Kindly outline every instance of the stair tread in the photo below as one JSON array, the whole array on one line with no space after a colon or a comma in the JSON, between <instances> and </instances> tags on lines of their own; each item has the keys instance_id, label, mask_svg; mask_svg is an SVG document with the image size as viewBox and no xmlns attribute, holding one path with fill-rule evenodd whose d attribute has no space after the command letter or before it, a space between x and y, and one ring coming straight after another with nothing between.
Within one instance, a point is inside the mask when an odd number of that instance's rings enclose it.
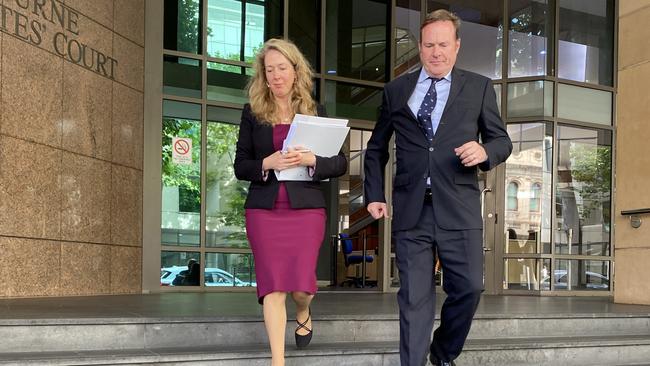
<instances>
[{"instance_id":1,"label":"stair tread","mask_svg":"<svg viewBox=\"0 0 650 366\"><path fill-rule=\"evenodd\" d=\"M97 364L110 363L114 364L140 362L166 362L196 360L258 359L271 357L267 344L250 344L248 345L215 347L211 346L193 347L172 347L157 349L135 349L58 352L0 353L0 364L10 364L14 363L27 364L45 360L57 362L64 364ZM643 345L650 345L650 334L644 335L629 335L557 337L511 338L469 340L464 348L466 352L488 350L505 350L551 348L588 347ZM337 355L356 354L389 354L398 352L398 342L357 342L323 343L314 342L306 350L298 350L291 344L287 344L286 357L292 357Z\"/></svg>"}]
</instances>

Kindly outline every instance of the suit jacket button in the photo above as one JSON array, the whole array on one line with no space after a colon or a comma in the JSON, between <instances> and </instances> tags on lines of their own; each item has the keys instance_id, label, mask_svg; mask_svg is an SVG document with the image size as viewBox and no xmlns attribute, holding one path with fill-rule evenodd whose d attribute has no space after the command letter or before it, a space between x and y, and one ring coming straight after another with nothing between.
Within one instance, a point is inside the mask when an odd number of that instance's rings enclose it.
<instances>
[{"instance_id":1,"label":"suit jacket button","mask_svg":"<svg viewBox=\"0 0 650 366\"><path fill-rule=\"evenodd\" d=\"M429 151L432 152L434 151L434 147L429 147Z\"/></svg>"}]
</instances>

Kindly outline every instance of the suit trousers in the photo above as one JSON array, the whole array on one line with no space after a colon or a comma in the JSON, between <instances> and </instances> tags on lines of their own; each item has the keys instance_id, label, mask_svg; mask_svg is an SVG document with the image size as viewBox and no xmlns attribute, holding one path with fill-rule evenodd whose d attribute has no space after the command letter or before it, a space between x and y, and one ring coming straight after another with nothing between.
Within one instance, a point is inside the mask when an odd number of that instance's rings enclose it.
<instances>
[{"instance_id":1,"label":"suit trousers","mask_svg":"<svg viewBox=\"0 0 650 366\"><path fill-rule=\"evenodd\" d=\"M445 230L436 225L432 203L426 200L417 224L413 229L393 232L396 252L396 258L400 279L400 289L397 294L398 299L400 323L400 357L402 366L419 366L426 365L428 350L439 360L448 361L454 360L461 352L470 329L472 320L483 290L483 272L484 264L482 230ZM433 336L433 342L430 344L435 314L435 291L434 268L436 251L440 259L443 271L443 288L447 296L441 310L440 323ZM436 208L438 214L444 214L444 208Z\"/></svg>"}]
</instances>

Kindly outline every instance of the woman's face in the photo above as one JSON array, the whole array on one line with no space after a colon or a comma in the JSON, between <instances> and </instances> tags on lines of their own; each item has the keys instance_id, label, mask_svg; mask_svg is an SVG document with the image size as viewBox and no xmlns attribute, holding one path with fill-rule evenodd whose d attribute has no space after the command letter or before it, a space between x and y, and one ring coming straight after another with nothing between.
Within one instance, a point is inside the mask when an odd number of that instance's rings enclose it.
<instances>
[{"instance_id":1,"label":"woman's face","mask_svg":"<svg viewBox=\"0 0 650 366\"><path fill-rule=\"evenodd\" d=\"M265 73L267 82L271 91L275 97L282 98L288 96L292 90L293 85L296 79L296 73L294 67L288 59L283 54L276 50L270 50L266 52L264 59Z\"/></svg>"}]
</instances>

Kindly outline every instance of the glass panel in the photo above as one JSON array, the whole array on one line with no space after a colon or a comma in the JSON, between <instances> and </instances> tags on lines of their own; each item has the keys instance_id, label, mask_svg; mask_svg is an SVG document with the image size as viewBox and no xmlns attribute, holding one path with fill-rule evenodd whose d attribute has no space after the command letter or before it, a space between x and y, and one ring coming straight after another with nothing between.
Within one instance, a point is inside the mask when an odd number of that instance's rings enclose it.
<instances>
[{"instance_id":1,"label":"glass panel","mask_svg":"<svg viewBox=\"0 0 650 366\"><path fill-rule=\"evenodd\" d=\"M540 290L539 273L539 268L540 260L536 259L528 259L519 258L515 259L504 259L504 277L503 286L504 290Z\"/></svg>"},{"instance_id":2,"label":"glass panel","mask_svg":"<svg viewBox=\"0 0 650 366\"><path fill-rule=\"evenodd\" d=\"M378 81L386 81L386 65L389 65L387 47L387 27L388 11L387 0L328 0L327 4L326 25L326 42L327 52L325 58L326 74L335 75L365 80Z\"/></svg>"},{"instance_id":3,"label":"glass panel","mask_svg":"<svg viewBox=\"0 0 650 366\"><path fill-rule=\"evenodd\" d=\"M550 38L553 28L552 17L547 0L509 0L509 7L509 37L508 41L509 53L508 73L509 77L518 77L544 75L547 73L548 54L552 47Z\"/></svg>"},{"instance_id":4,"label":"glass panel","mask_svg":"<svg viewBox=\"0 0 650 366\"><path fill-rule=\"evenodd\" d=\"M184 118L182 114L183 108L190 110L197 109L200 115L200 106L187 103L171 103L165 100L163 104L162 143L162 215L161 219L162 241L163 245L194 246L200 246L200 169L201 143L201 122L189 114Z\"/></svg>"},{"instance_id":5,"label":"glass panel","mask_svg":"<svg viewBox=\"0 0 650 366\"><path fill-rule=\"evenodd\" d=\"M251 253L206 253L205 283L205 287L216 287L227 286L231 287L256 286L256 282L253 257Z\"/></svg>"},{"instance_id":6,"label":"glass panel","mask_svg":"<svg viewBox=\"0 0 650 366\"><path fill-rule=\"evenodd\" d=\"M338 208L340 226L339 231L343 231L363 220L367 218L367 212L365 209L363 193L363 175L365 150L372 131L361 130L357 129L351 129L348 138L348 143L344 145L344 151L346 147L350 150L345 151L349 166L348 171L338 179L339 189L339 210Z\"/></svg>"},{"instance_id":7,"label":"glass panel","mask_svg":"<svg viewBox=\"0 0 650 366\"><path fill-rule=\"evenodd\" d=\"M462 19L462 25L460 29L461 46L456 65L460 68L478 73L493 79L500 79L502 75L503 21L503 0L485 0L481 1L467 0L453 0L433 1L427 0L427 11L430 12L439 9L446 9L455 13Z\"/></svg>"},{"instance_id":8,"label":"glass panel","mask_svg":"<svg viewBox=\"0 0 650 366\"><path fill-rule=\"evenodd\" d=\"M556 267L554 270L554 290L580 290L603 291L609 291L610 265L610 261L582 260L555 260Z\"/></svg>"},{"instance_id":9,"label":"glass panel","mask_svg":"<svg viewBox=\"0 0 650 366\"><path fill-rule=\"evenodd\" d=\"M231 60L251 62L257 51L266 39L282 34L282 0L268 1L262 5L257 1L233 0L208 0L208 7L207 52L209 56Z\"/></svg>"},{"instance_id":10,"label":"glass panel","mask_svg":"<svg viewBox=\"0 0 650 366\"><path fill-rule=\"evenodd\" d=\"M207 62L207 99L212 100L240 104L244 104L248 102L248 98L246 88L250 77L247 73L248 68L244 68L239 66L229 65L213 62Z\"/></svg>"},{"instance_id":11,"label":"glass panel","mask_svg":"<svg viewBox=\"0 0 650 366\"><path fill-rule=\"evenodd\" d=\"M160 286L200 286L200 281L200 253L198 252L187 252L161 251L161 273Z\"/></svg>"},{"instance_id":12,"label":"glass panel","mask_svg":"<svg viewBox=\"0 0 650 366\"><path fill-rule=\"evenodd\" d=\"M540 290L544 290L546 291L550 290L550 277L551 259L541 259L541 271L540 275L541 281L540 286Z\"/></svg>"},{"instance_id":13,"label":"glass panel","mask_svg":"<svg viewBox=\"0 0 650 366\"><path fill-rule=\"evenodd\" d=\"M394 75L398 76L419 66L420 62L419 57L418 43L421 20L420 21L421 0L402 0L396 2L395 15L395 19L396 25L394 38L395 44L395 58Z\"/></svg>"},{"instance_id":14,"label":"glass panel","mask_svg":"<svg viewBox=\"0 0 650 366\"><path fill-rule=\"evenodd\" d=\"M325 103L327 111L330 116L343 117L376 121L382 98L382 89L378 88L359 86L342 82L326 81L325 90Z\"/></svg>"},{"instance_id":15,"label":"glass panel","mask_svg":"<svg viewBox=\"0 0 650 366\"><path fill-rule=\"evenodd\" d=\"M208 24L207 53L209 56L239 61L241 57L242 35L242 1L236 0L208 0L207 22ZM263 23L259 26L263 31Z\"/></svg>"},{"instance_id":16,"label":"glass panel","mask_svg":"<svg viewBox=\"0 0 650 366\"><path fill-rule=\"evenodd\" d=\"M538 253L551 254L550 242L551 214L552 170L552 127L550 123L525 123L523 124L508 124L507 129L513 144L513 152L506 162L506 185L505 240L504 253ZM535 207L531 207L532 201Z\"/></svg>"},{"instance_id":17,"label":"glass panel","mask_svg":"<svg viewBox=\"0 0 650 366\"><path fill-rule=\"evenodd\" d=\"M496 96L497 104L499 111L500 115L502 115L502 85L500 84L493 84Z\"/></svg>"},{"instance_id":18,"label":"glass panel","mask_svg":"<svg viewBox=\"0 0 650 366\"><path fill-rule=\"evenodd\" d=\"M296 44L316 71L320 72L320 24L321 4L319 0L301 0L299 1L293 1L289 2L288 30L290 39Z\"/></svg>"},{"instance_id":19,"label":"glass panel","mask_svg":"<svg viewBox=\"0 0 650 366\"><path fill-rule=\"evenodd\" d=\"M595 255L607 256L610 252L611 186L611 166L612 162L611 149L612 138L611 131L587 129L564 126L558 126L558 151L556 201L557 232L555 236L555 253L560 254Z\"/></svg>"},{"instance_id":20,"label":"glass panel","mask_svg":"<svg viewBox=\"0 0 650 366\"><path fill-rule=\"evenodd\" d=\"M164 0L164 29L163 40L165 49L192 53L201 53L201 39L200 35L201 19L200 13L202 8L201 1L197 0Z\"/></svg>"},{"instance_id":21,"label":"glass panel","mask_svg":"<svg viewBox=\"0 0 650 366\"><path fill-rule=\"evenodd\" d=\"M611 92L586 88L563 84L558 84L558 117L569 119L603 124L608 125L612 125L612 96Z\"/></svg>"},{"instance_id":22,"label":"glass panel","mask_svg":"<svg viewBox=\"0 0 650 366\"><path fill-rule=\"evenodd\" d=\"M233 166L239 127L234 124L226 123L208 122L207 129L207 160L206 215L206 247L222 247L245 248L249 247L246 236L244 210L244 204L248 190L248 184L235 178Z\"/></svg>"},{"instance_id":23,"label":"glass panel","mask_svg":"<svg viewBox=\"0 0 650 366\"><path fill-rule=\"evenodd\" d=\"M559 48L558 52L559 62L558 77L567 79L610 86L613 85L613 63L614 25L615 17L613 0L592 0L588 1L574 0L559 0L560 11L559 20Z\"/></svg>"},{"instance_id":24,"label":"glass panel","mask_svg":"<svg viewBox=\"0 0 650 366\"><path fill-rule=\"evenodd\" d=\"M165 55L163 67L163 94L182 96L186 97L201 98L201 61L197 60L173 56Z\"/></svg>"},{"instance_id":25,"label":"glass panel","mask_svg":"<svg viewBox=\"0 0 650 366\"><path fill-rule=\"evenodd\" d=\"M509 118L522 117L552 116L553 112L553 82L539 80L530 82L512 83L508 84L508 95L507 114Z\"/></svg>"}]
</instances>

